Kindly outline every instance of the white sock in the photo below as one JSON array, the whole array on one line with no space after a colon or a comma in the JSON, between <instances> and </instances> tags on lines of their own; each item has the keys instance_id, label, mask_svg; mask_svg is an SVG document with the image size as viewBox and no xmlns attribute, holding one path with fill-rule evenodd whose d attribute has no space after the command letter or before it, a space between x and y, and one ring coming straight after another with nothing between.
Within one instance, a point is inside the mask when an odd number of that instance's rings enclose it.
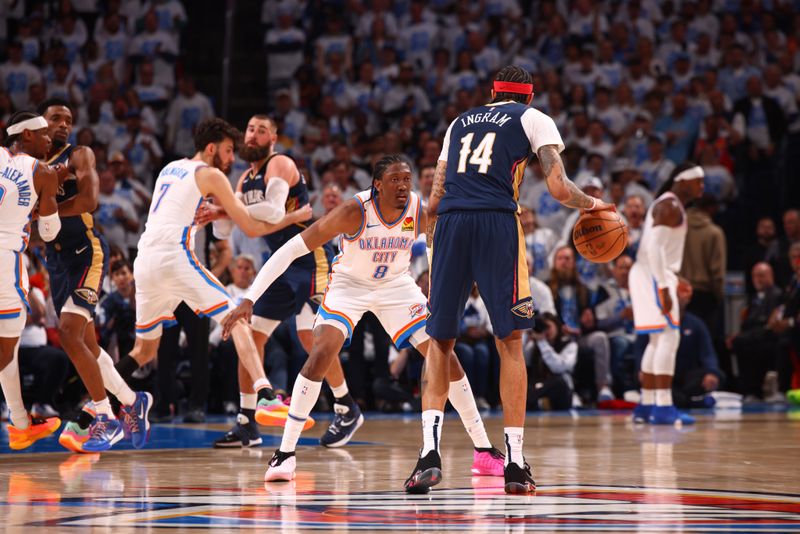
<instances>
[{"instance_id":1,"label":"white sock","mask_svg":"<svg viewBox=\"0 0 800 534\"><path fill-rule=\"evenodd\" d=\"M340 399L347 395L349 391L346 381L339 386L335 387L331 386L331 389L335 399Z\"/></svg>"},{"instance_id":2,"label":"white sock","mask_svg":"<svg viewBox=\"0 0 800 534\"><path fill-rule=\"evenodd\" d=\"M655 390L651 389L646 389L642 388L641 393L642 394L641 401L641 405L651 405L649 406L655 405Z\"/></svg>"},{"instance_id":3,"label":"white sock","mask_svg":"<svg viewBox=\"0 0 800 534\"><path fill-rule=\"evenodd\" d=\"M125 406L131 406L136 400L136 395L130 387L126 383L119 373L115 368L113 360L109 354L104 349L100 348L100 354L97 359L105 387L109 391Z\"/></svg>"},{"instance_id":4,"label":"white sock","mask_svg":"<svg viewBox=\"0 0 800 534\"><path fill-rule=\"evenodd\" d=\"M21 392L21 386L19 373L18 358L19 340L15 346L12 359L4 369L0 373L0 384L10 412L10 417L12 424L18 429L23 430L29 427L29 416L24 404Z\"/></svg>"},{"instance_id":5,"label":"white sock","mask_svg":"<svg viewBox=\"0 0 800 534\"><path fill-rule=\"evenodd\" d=\"M524 427L505 427L504 430L506 449L506 455L505 464L506 466L512 461L521 467L524 467L524 460L522 451L523 445L523 441Z\"/></svg>"},{"instance_id":6,"label":"white sock","mask_svg":"<svg viewBox=\"0 0 800 534\"><path fill-rule=\"evenodd\" d=\"M289 410L279 451L287 453L294 451L298 440L308 416L316 403L322 386L322 382L316 382L309 380L301 375L298 375L293 388Z\"/></svg>"},{"instance_id":7,"label":"white sock","mask_svg":"<svg viewBox=\"0 0 800 534\"><path fill-rule=\"evenodd\" d=\"M264 388L272 388L272 386L268 379L264 378L258 378L254 383L253 387L254 391L258 392L260 390Z\"/></svg>"},{"instance_id":8,"label":"white sock","mask_svg":"<svg viewBox=\"0 0 800 534\"><path fill-rule=\"evenodd\" d=\"M107 397L102 398L104 399L98 401L94 401L94 406L97 414L103 414L107 416L109 420L116 419L111 407L110 403Z\"/></svg>"},{"instance_id":9,"label":"white sock","mask_svg":"<svg viewBox=\"0 0 800 534\"><path fill-rule=\"evenodd\" d=\"M459 380L450 382L448 398L460 417L464 426L473 442L474 447L479 448L491 448L491 444L486 433L482 419L476 405L474 397L468 380L466 375Z\"/></svg>"},{"instance_id":10,"label":"white sock","mask_svg":"<svg viewBox=\"0 0 800 534\"><path fill-rule=\"evenodd\" d=\"M443 412L438 410L426 410L422 412L423 440L423 449L419 457L425 457L430 451L435 450L438 454L441 435L441 428L443 421Z\"/></svg>"},{"instance_id":11,"label":"white sock","mask_svg":"<svg viewBox=\"0 0 800 534\"><path fill-rule=\"evenodd\" d=\"M240 408L243 409L255 410L257 405L257 393L240 393Z\"/></svg>"},{"instance_id":12,"label":"white sock","mask_svg":"<svg viewBox=\"0 0 800 534\"><path fill-rule=\"evenodd\" d=\"M655 406L671 406L673 403L671 389L655 389Z\"/></svg>"}]
</instances>

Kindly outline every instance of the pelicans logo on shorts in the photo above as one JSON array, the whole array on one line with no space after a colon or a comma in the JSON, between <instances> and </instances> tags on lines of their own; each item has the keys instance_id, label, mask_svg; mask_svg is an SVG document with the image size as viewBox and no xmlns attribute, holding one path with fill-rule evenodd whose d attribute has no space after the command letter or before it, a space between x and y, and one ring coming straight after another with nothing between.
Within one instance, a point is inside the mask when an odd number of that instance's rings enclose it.
<instances>
[{"instance_id":1,"label":"pelicans logo on shorts","mask_svg":"<svg viewBox=\"0 0 800 534\"><path fill-rule=\"evenodd\" d=\"M402 224L402 226L401 231L405 232L406 231L414 231L414 218L410 216L405 218Z\"/></svg>"},{"instance_id":2,"label":"pelicans logo on shorts","mask_svg":"<svg viewBox=\"0 0 800 534\"><path fill-rule=\"evenodd\" d=\"M533 303L531 299L529 299L517 304L511 308L512 313L522 318L528 319L532 318L534 314Z\"/></svg>"},{"instance_id":3,"label":"pelicans logo on shorts","mask_svg":"<svg viewBox=\"0 0 800 534\"><path fill-rule=\"evenodd\" d=\"M425 311L425 306L422 304L418 303L414 304L409 307L410 317L413 318L419 316L421 316Z\"/></svg>"},{"instance_id":4,"label":"pelicans logo on shorts","mask_svg":"<svg viewBox=\"0 0 800 534\"><path fill-rule=\"evenodd\" d=\"M96 305L99 299L96 292L89 288L79 288L74 291L76 295L92 305Z\"/></svg>"}]
</instances>

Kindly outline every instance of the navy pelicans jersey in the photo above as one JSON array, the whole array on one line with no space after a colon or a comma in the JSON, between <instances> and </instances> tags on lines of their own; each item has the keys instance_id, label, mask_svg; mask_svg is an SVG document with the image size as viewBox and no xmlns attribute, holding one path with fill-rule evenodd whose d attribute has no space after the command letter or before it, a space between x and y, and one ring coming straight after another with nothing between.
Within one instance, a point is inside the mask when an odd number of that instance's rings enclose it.
<instances>
[{"instance_id":1,"label":"navy pelicans jersey","mask_svg":"<svg viewBox=\"0 0 800 534\"><path fill-rule=\"evenodd\" d=\"M484 210L516 212L518 208L519 187L530 156L543 145L556 145L559 152L565 147L553 120L538 110L517 102L506 101L477 107L465 112L453 121L447 131L439 160L447 162L445 191L438 208L438 214L454 211L471 210Z\"/></svg>"},{"instance_id":2,"label":"navy pelicans jersey","mask_svg":"<svg viewBox=\"0 0 800 534\"><path fill-rule=\"evenodd\" d=\"M245 205L250 205L263 202L266 188L265 175L266 169L270 160L280 154L272 154L258 170L254 175L250 169L242 182L241 189L243 196L242 200ZM290 188L285 206L286 212L288 214L309 203L308 191L304 177L301 172L299 181ZM296 223L277 232L263 236L270 249L273 253L289 240L300 233L307 227L307 223ZM310 253L295 260L291 265L303 268L313 269L316 265L314 255Z\"/></svg>"},{"instance_id":3,"label":"navy pelicans jersey","mask_svg":"<svg viewBox=\"0 0 800 534\"><path fill-rule=\"evenodd\" d=\"M83 213L79 215L67 217L61 217L61 221L62 227L58 235L57 242L64 243L70 244L82 241L87 239L87 232L93 228L93 217L91 213ZM75 176L71 174L67 178L58 188L56 199L59 204L76 196L78 192L77 180ZM75 147L73 145L67 144L46 162L50 165L62 164L69 167L69 159Z\"/></svg>"}]
</instances>

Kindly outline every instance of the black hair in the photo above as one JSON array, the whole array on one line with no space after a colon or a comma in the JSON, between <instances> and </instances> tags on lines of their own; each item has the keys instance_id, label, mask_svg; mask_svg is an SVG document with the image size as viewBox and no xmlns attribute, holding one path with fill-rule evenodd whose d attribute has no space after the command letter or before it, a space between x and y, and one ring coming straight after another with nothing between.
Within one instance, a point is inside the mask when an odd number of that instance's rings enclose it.
<instances>
[{"instance_id":1,"label":"black hair","mask_svg":"<svg viewBox=\"0 0 800 534\"><path fill-rule=\"evenodd\" d=\"M675 178L681 173L691 168L698 166L698 164L690 160L688 160L675 167L671 174L669 178L659 189L656 194L656 198L660 196L670 190L671 190L675 182Z\"/></svg>"},{"instance_id":2,"label":"black hair","mask_svg":"<svg viewBox=\"0 0 800 534\"><path fill-rule=\"evenodd\" d=\"M115 261L110 268L110 273L112 274L126 267L132 274L133 268L129 261L123 258Z\"/></svg>"},{"instance_id":3,"label":"black hair","mask_svg":"<svg viewBox=\"0 0 800 534\"><path fill-rule=\"evenodd\" d=\"M45 100L38 105L36 110L38 114L43 116L50 107L55 106L62 106L68 108L72 114L73 110L69 102L61 98L53 97Z\"/></svg>"},{"instance_id":4,"label":"black hair","mask_svg":"<svg viewBox=\"0 0 800 534\"><path fill-rule=\"evenodd\" d=\"M212 118L203 121L197 126L194 137L195 148L197 152L202 152L209 143L218 144L227 139L231 140L235 146L239 144L241 137L239 130L224 120L219 118Z\"/></svg>"},{"instance_id":5,"label":"black hair","mask_svg":"<svg viewBox=\"0 0 800 534\"><path fill-rule=\"evenodd\" d=\"M501 81L528 84L532 84L532 77L526 69L513 65L509 65L498 71L494 78L494 81ZM518 93L502 92L497 92L492 102L493 103L510 100L524 104L526 104L530 95Z\"/></svg>"},{"instance_id":6,"label":"black hair","mask_svg":"<svg viewBox=\"0 0 800 534\"><path fill-rule=\"evenodd\" d=\"M6 128L29 119L34 118L39 116L39 114L31 111L17 111L9 119ZM21 134L8 135L6 131L6 136L3 143L3 146L9 147L15 143Z\"/></svg>"},{"instance_id":7,"label":"black hair","mask_svg":"<svg viewBox=\"0 0 800 534\"><path fill-rule=\"evenodd\" d=\"M401 154L390 154L382 157L376 162L373 168L373 172L371 190L371 198L375 198L377 191L374 186L375 180L381 180L386 172L389 166L400 163L406 164L410 168L411 166L407 159Z\"/></svg>"}]
</instances>

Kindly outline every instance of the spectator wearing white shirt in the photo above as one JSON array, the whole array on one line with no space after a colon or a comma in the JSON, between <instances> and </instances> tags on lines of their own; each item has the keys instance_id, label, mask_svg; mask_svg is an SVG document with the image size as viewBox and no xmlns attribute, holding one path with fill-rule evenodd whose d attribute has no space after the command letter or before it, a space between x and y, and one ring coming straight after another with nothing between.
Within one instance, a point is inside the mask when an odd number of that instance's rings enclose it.
<instances>
[{"instance_id":1,"label":"spectator wearing white shirt","mask_svg":"<svg viewBox=\"0 0 800 534\"><path fill-rule=\"evenodd\" d=\"M88 33L84 22L76 17L75 13L67 13L59 17L53 38L61 42L66 47L66 59L71 63L77 60L81 49L85 44L88 38Z\"/></svg>"},{"instance_id":2,"label":"spectator wearing white shirt","mask_svg":"<svg viewBox=\"0 0 800 534\"><path fill-rule=\"evenodd\" d=\"M405 53L405 58L423 72L428 70L432 66L433 60L431 52L435 47L439 29L435 21L425 17L425 3L420 0L412 0L409 9L410 22L403 30L400 36L402 47Z\"/></svg>"},{"instance_id":3,"label":"spectator wearing white shirt","mask_svg":"<svg viewBox=\"0 0 800 534\"><path fill-rule=\"evenodd\" d=\"M22 55L22 45L18 42L13 42L8 45L8 60L4 63L0 65L0 89L4 90L10 97L16 109L27 109L30 105L29 91L31 86L42 83L42 77L39 69L32 64L23 60Z\"/></svg>"},{"instance_id":4,"label":"spectator wearing white shirt","mask_svg":"<svg viewBox=\"0 0 800 534\"><path fill-rule=\"evenodd\" d=\"M194 145L193 136L195 127L201 122L214 116L214 110L208 97L197 91L194 79L190 76L184 76L179 82L179 92L170 105L167 115L167 129L166 144L167 150L180 157L190 157L194 152Z\"/></svg>"},{"instance_id":5,"label":"spectator wearing white shirt","mask_svg":"<svg viewBox=\"0 0 800 534\"><path fill-rule=\"evenodd\" d=\"M287 5L278 8L275 27L268 29L265 35L264 42L267 59L267 81L269 89L285 85L290 81L297 69L302 65L304 58L303 53L306 42L306 35L304 31L294 25L293 9Z\"/></svg>"},{"instance_id":6,"label":"spectator wearing white shirt","mask_svg":"<svg viewBox=\"0 0 800 534\"><path fill-rule=\"evenodd\" d=\"M573 382L572 373L578 359L578 344L564 333L562 321L554 313L546 312L537 318L535 328L530 332L530 336L524 345L523 353L525 357L529 378L528 407L532 409L543 409L547 407L553 410L569 410L573 405Z\"/></svg>"},{"instance_id":7,"label":"spectator wearing white shirt","mask_svg":"<svg viewBox=\"0 0 800 534\"><path fill-rule=\"evenodd\" d=\"M155 78L155 83L170 88L175 86L174 63L178 53L178 46L177 41L173 35L159 28L159 21L155 11L149 10L144 18L144 31L132 39L128 54L135 60L143 60L148 59L153 62Z\"/></svg>"},{"instance_id":8,"label":"spectator wearing white shirt","mask_svg":"<svg viewBox=\"0 0 800 534\"><path fill-rule=\"evenodd\" d=\"M160 165L163 152L156 138L150 132L143 130L141 122L141 111L137 109L129 109L125 116L125 133L115 136L109 147L110 152L122 151L132 166L135 176L147 185L152 185L156 168Z\"/></svg>"},{"instance_id":9,"label":"spectator wearing white shirt","mask_svg":"<svg viewBox=\"0 0 800 534\"><path fill-rule=\"evenodd\" d=\"M123 79L126 56L130 39L128 34L119 14L114 13L110 13L103 18L102 32L95 34L95 40L99 48L99 57L102 61L109 62L113 62L115 73L118 79Z\"/></svg>"},{"instance_id":10,"label":"spectator wearing white shirt","mask_svg":"<svg viewBox=\"0 0 800 534\"><path fill-rule=\"evenodd\" d=\"M128 233L139 234L139 218L134 207L128 199L116 192L116 180L113 172L107 168L99 173L99 191L97 208L94 214L95 223L101 227L104 235L110 246L115 246L127 252L129 243L128 238Z\"/></svg>"},{"instance_id":11,"label":"spectator wearing white shirt","mask_svg":"<svg viewBox=\"0 0 800 534\"><path fill-rule=\"evenodd\" d=\"M674 163L665 157L664 152L665 139L663 135L654 133L649 136L647 145L648 159L641 163L636 165L636 169L640 172L651 191L657 191L664 182L666 182L675 167Z\"/></svg>"},{"instance_id":12,"label":"spectator wearing white shirt","mask_svg":"<svg viewBox=\"0 0 800 534\"><path fill-rule=\"evenodd\" d=\"M167 32L173 35L179 46L180 40L180 31L185 27L188 22L187 14L182 2L179 0L147 0L141 9L141 13L145 15L152 10L157 16L159 29Z\"/></svg>"}]
</instances>

